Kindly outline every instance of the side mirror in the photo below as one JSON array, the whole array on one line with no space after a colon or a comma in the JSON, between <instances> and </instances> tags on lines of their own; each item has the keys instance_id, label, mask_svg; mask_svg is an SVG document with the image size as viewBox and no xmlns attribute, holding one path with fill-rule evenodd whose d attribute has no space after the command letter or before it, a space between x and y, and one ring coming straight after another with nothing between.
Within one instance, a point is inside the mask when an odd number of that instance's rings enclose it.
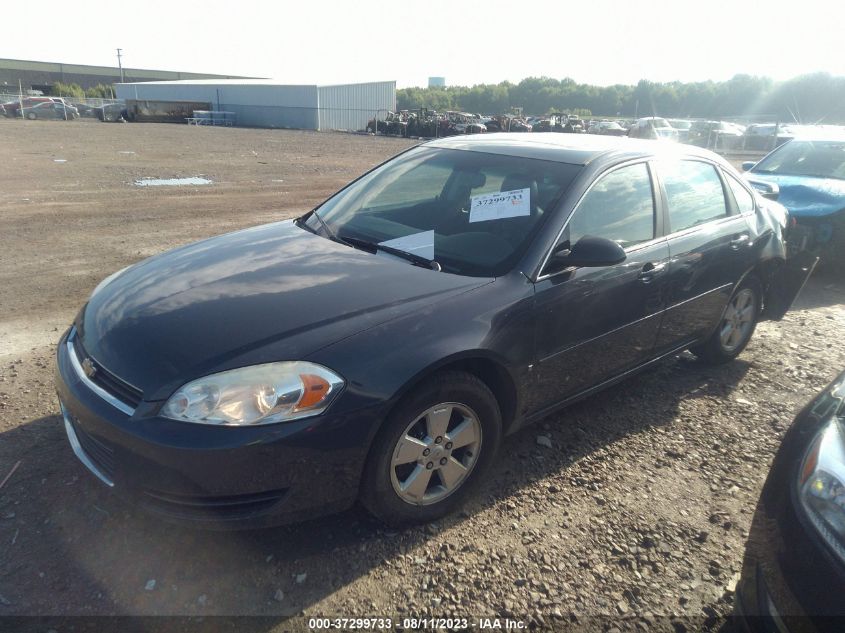
<instances>
[{"instance_id":1,"label":"side mirror","mask_svg":"<svg viewBox=\"0 0 845 633\"><path fill-rule=\"evenodd\" d=\"M749 171L756 165L756 161L744 161L741 165L742 171Z\"/></svg>"},{"instance_id":2,"label":"side mirror","mask_svg":"<svg viewBox=\"0 0 845 633\"><path fill-rule=\"evenodd\" d=\"M597 237L588 235L581 238L569 249L555 249L552 258L555 263L563 266L586 267L599 267L615 265L624 262L627 256L623 248L615 242L606 238Z\"/></svg>"},{"instance_id":3,"label":"side mirror","mask_svg":"<svg viewBox=\"0 0 845 633\"><path fill-rule=\"evenodd\" d=\"M768 182L760 180L756 180L748 179L748 181L752 186L756 190L765 198L770 200L777 201L779 197L779 186L775 183Z\"/></svg>"}]
</instances>

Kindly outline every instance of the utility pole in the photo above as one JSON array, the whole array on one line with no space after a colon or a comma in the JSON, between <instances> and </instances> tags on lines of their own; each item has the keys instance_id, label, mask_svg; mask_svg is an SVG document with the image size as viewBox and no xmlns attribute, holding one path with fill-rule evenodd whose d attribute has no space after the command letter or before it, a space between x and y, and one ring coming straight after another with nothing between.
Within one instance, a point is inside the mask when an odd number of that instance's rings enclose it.
<instances>
[{"instance_id":1,"label":"utility pole","mask_svg":"<svg viewBox=\"0 0 845 633\"><path fill-rule=\"evenodd\" d=\"M124 83L124 72L122 66L122 50L121 48L117 48L117 55L120 73L120 79L121 83Z\"/></svg>"}]
</instances>

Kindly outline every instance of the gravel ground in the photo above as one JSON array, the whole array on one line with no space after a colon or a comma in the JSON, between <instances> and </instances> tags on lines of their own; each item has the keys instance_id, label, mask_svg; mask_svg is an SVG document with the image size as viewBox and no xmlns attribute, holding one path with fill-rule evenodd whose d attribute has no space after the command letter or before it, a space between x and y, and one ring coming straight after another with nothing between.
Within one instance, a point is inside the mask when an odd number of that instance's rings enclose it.
<instances>
[{"instance_id":1,"label":"gravel ground","mask_svg":"<svg viewBox=\"0 0 845 633\"><path fill-rule=\"evenodd\" d=\"M1 121L0 211L0 482L0 530L0 615L259 615L251 630L287 630L286 616L511 617L537 628L651 629L684 630L718 627L730 608L752 514L773 453L797 410L845 366L845 280L833 271L811 280L795 308L781 323L762 323L745 353L729 367L707 368L685 353L507 439L500 469L463 513L436 524L397 532L384 530L359 509L300 525L253 532L206 532L167 525L114 499L75 461L61 427L51 378L55 341L100 278L134 261L185 242L305 211L349 179L409 145L398 139L283 131L200 128L172 125ZM135 178L203 175L215 184L193 188L136 188Z\"/></svg>"}]
</instances>

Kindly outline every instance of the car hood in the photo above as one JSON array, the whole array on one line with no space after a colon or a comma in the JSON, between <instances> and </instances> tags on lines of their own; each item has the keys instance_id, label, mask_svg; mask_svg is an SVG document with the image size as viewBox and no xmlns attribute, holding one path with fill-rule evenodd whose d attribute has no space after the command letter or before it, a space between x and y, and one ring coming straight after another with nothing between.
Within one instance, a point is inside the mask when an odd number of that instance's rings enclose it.
<instances>
[{"instance_id":1,"label":"car hood","mask_svg":"<svg viewBox=\"0 0 845 633\"><path fill-rule=\"evenodd\" d=\"M777 184L780 190L778 201L786 207L793 216L800 217L823 217L841 211L845 208L845 180L756 173L750 170L746 175L750 181L758 180Z\"/></svg>"},{"instance_id":2,"label":"car hood","mask_svg":"<svg viewBox=\"0 0 845 633\"><path fill-rule=\"evenodd\" d=\"M76 324L87 353L112 373L143 392L145 400L162 400L185 382L207 374L252 364L300 359L321 348L363 330L492 281L432 271L389 256L369 254L319 237L288 221L261 226L195 243L145 260L106 280L93 294Z\"/></svg>"}]
</instances>

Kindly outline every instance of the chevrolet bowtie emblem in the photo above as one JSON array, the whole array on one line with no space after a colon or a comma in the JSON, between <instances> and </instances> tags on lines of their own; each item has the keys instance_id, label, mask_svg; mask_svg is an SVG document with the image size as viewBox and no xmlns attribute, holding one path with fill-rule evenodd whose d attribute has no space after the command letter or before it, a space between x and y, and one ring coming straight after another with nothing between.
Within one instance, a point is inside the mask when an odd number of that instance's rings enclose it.
<instances>
[{"instance_id":1,"label":"chevrolet bowtie emblem","mask_svg":"<svg viewBox=\"0 0 845 633\"><path fill-rule=\"evenodd\" d=\"M81 364L83 370L85 374L88 378L93 378L97 371L97 369L90 358L85 358Z\"/></svg>"}]
</instances>

